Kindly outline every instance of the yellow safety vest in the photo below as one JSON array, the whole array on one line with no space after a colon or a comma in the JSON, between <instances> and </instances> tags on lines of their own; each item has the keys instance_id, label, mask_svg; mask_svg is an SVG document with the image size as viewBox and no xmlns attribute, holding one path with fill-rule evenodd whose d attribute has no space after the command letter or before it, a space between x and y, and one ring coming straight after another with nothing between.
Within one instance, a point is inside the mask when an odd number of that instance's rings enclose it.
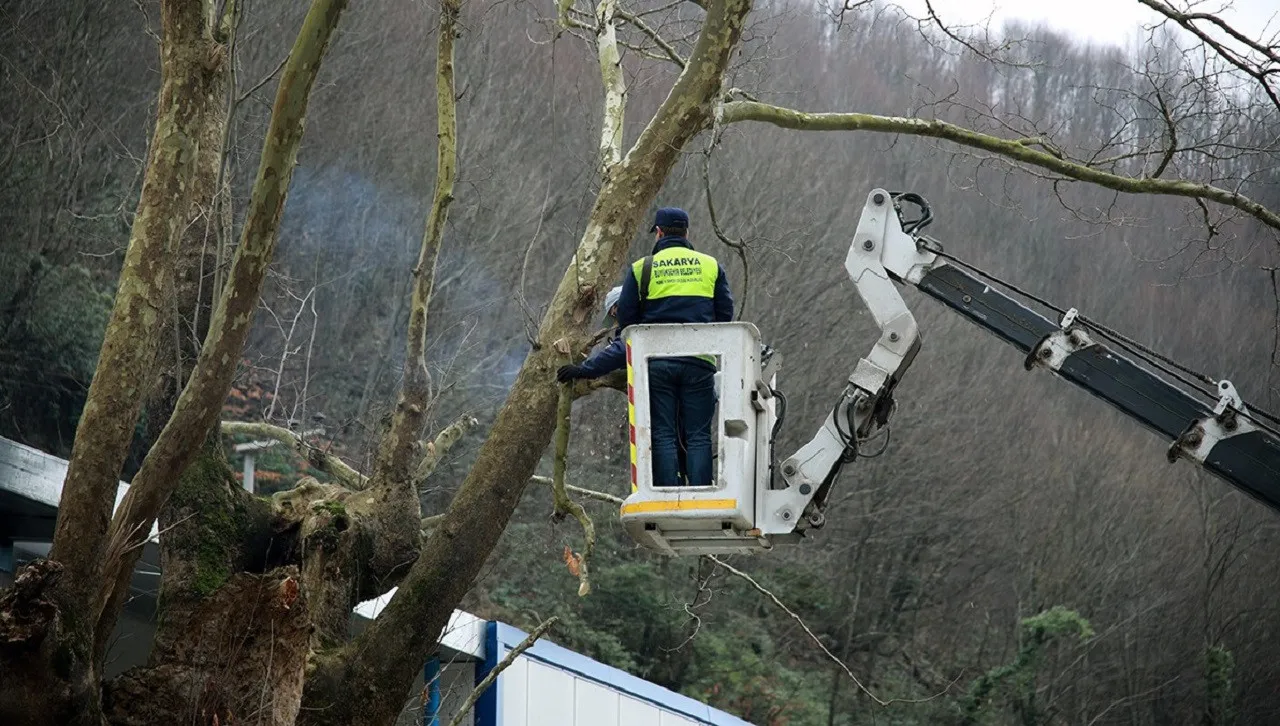
<instances>
[{"instance_id":1,"label":"yellow safety vest","mask_svg":"<svg viewBox=\"0 0 1280 726\"><path fill-rule=\"evenodd\" d=\"M651 277L646 291L643 284L644 258L633 263L633 270L641 298L656 299L679 296L713 298L718 274L718 262L714 257L685 247L673 246L662 250L652 256Z\"/></svg>"},{"instance_id":2,"label":"yellow safety vest","mask_svg":"<svg viewBox=\"0 0 1280 726\"><path fill-rule=\"evenodd\" d=\"M638 295L642 301L674 297L697 297L713 299L719 271L718 262L714 257L682 246L672 246L653 254L647 290L644 278L645 257L633 263L633 273L637 282ZM697 355L696 357L717 366L715 355Z\"/></svg>"}]
</instances>

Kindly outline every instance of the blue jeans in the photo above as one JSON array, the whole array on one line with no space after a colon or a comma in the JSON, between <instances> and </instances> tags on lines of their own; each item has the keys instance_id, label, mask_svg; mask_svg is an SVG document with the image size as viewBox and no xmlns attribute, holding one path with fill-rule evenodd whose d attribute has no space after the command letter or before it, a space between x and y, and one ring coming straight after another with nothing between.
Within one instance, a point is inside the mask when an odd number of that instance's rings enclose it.
<instances>
[{"instance_id":1,"label":"blue jeans","mask_svg":"<svg viewBox=\"0 0 1280 726\"><path fill-rule=\"evenodd\" d=\"M712 429L717 401L714 386L714 370L709 365L678 359L654 359L649 362L649 398L654 486L708 486L712 484Z\"/></svg>"}]
</instances>

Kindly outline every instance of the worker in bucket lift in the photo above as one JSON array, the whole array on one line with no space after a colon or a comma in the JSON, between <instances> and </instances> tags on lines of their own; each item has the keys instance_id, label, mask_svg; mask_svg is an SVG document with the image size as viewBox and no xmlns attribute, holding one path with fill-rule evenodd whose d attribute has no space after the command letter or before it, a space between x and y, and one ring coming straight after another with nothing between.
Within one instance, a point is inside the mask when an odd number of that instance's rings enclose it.
<instances>
[{"instance_id":1,"label":"worker in bucket lift","mask_svg":"<svg viewBox=\"0 0 1280 726\"><path fill-rule=\"evenodd\" d=\"M649 232L656 234L651 256L635 261L624 276L615 311L619 330L638 324L732 322L733 300L724 269L713 256L694 250L688 238L688 213L678 208L659 208ZM709 355L652 359L649 363L649 398L654 486L707 486L712 484L712 425L717 401L714 387L715 361ZM556 378L563 383L578 378L596 378L625 366L625 346L619 334L609 345L580 364L560 367ZM614 310L606 298L606 311Z\"/></svg>"}]
</instances>

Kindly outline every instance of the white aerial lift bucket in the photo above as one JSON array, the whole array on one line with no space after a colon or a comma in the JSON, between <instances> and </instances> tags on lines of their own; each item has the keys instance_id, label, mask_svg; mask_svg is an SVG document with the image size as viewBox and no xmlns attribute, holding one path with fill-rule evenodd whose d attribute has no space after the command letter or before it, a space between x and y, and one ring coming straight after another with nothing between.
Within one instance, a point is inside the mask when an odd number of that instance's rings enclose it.
<instances>
[{"instance_id":1,"label":"white aerial lift bucket","mask_svg":"<svg viewBox=\"0 0 1280 726\"><path fill-rule=\"evenodd\" d=\"M628 409L631 443L631 493L621 505L620 519L631 537L643 546L670 555L754 553L772 546L756 527L757 512L761 510L770 480L771 451L769 441L776 415L774 398L769 395L772 381L762 381L761 335L751 322L697 324L651 324L631 326L624 331L627 347ZM649 400L649 361L653 358L711 355L717 362L716 385L718 404L712 423L713 478L711 487L654 487Z\"/></svg>"}]
</instances>

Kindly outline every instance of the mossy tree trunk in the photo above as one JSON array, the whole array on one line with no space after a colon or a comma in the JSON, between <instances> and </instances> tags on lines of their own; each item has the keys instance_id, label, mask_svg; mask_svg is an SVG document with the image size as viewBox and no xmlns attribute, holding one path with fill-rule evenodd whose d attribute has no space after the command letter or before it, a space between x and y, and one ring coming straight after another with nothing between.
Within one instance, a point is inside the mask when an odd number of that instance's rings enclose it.
<instances>
[{"instance_id":1,"label":"mossy tree trunk","mask_svg":"<svg viewBox=\"0 0 1280 726\"><path fill-rule=\"evenodd\" d=\"M192 220L207 214L214 191L225 123L225 45L237 4L210 0L166 0L162 5L162 91L143 189L112 317L75 445L50 558L30 564L0 602L0 723L99 724L104 720L100 669L106 640L116 623L133 568L162 507L172 504L164 519L175 525L164 544L166 610L150 668L111 684L110 721L122 723L199 721L248 708L242 694L262 690L264 673L271 673L272 706L256 711L270 723L291 723L298 704L311 627L299 572L287 566L266 571L273 527L279 527L284 543L298 540L302 516L275 517L268 506L232 485L216 432L218 415L240 357L276 243L280 219L302 135L311 89L346 0L313 0L281 79L241 240L190 375L186 372L198 335L178 324L180 313L199 311L204 230ZM149 394L152 411L171 411L118 510L112 514L119 471L140 409ZM255 594L289 606L267 618L248 618ZM244 640L234 659L215 666L224 635ZM173 364L157 384L156 354L162 339ZM156 695L150 701L121 696L141 682ZM215 692L190 690L217 681ZM175 267L184 283L174 292Z\"/></svg>"},{"instance_id":2,"label":"mossy tree trunk","mask_svg":"<svg viewBox=\"0 0 1280 726\"><path fill-rule=\"evenodd\" d=\"M144 178L112 312L73 447L49 561L41 562L25 590L5 592L0 605L0 653L0 723L100 723L99 658L95 657L98 586L105 563L107 534L119 476L144 399L155 379L156 355L172 297L174 253L191 218L191 189L207 158L203 144L218 131L225 50L209 21L208 6L201 0L166 0L161 3L161 86Z\"/></svg>"},{"instance_id":3,"label":"mossy tree trunk","mask_svg":"<svg viewBox=\"0 0 1280 726\"><path fill-rule=\"evenodd\" d=\"M332 600L331 592L350 590L351 561L336 568L326 554L342 541L360 538L345 527L345 518L333 507L284 507L253 497L236 485L221 449L217 418L239 361L278 238L279 224L302 137L312 87L346 4L345 0L313 0L282 73L242 234L193 370L112 523L110 542L123 544L102 580L99 633L114 625L146 530L157 517L167 533L162 544L161 617L150 662L109 683L105 696L111 722L125 724L195 717L200 722L246 720L283 726L294 722L314 627L331 633L333 624L316 622L316 603ZM289 494L323 504L331 492L314 482ZM336 571L344 574L335 588L324 580Z\"/></svg>"},{"instance_id":4,"label":"mossy tree trunk","mask_svg":"<svg viewBox=\"0 0 1280 726\"><path fill-rule=\"evenodd\" d=\"M109 540L121 554L108 558L99 597L102 627L114 622L147 531L176 485L180 475L199 453L203 441L217 421L238 364L277 242L280 220L299 149L312 87L347 0L313 0L282 72L243 231L195 367L178 400L174 413L149 451L110 525Z\"/></svg>"},{"instance_id":5,"label":"mossy tree trunk","mask_svg":"<svg viewBox=\"0 0 1280 726\"><path fill-rule=\"evenodd\" d=\"M277 530L270 503L245 492L231 474L217 436L210 436L195 462L184 473L162 516L160 605L154 644L147 665L127 671L106 684L103 701L109 724L134 725L187 722L254 723L289 726L296 716L310 636L310 605L296 561L296 529Z\"/></svg>"},{"instance_id":6,"label":"mossy tree trunk","mask_svg":"<svg viewBox=\"0 0 1280 726\"><path fill-rule=\"evenodd\" d=\"M454 607L463 597L504 530L554 430L558 389L553 378L559 355L554 342L564 339L575 348L587 339L591 311L623 265L630 240L685 145L710 123L721 94L723 77L751 7L751 0L714 0L707 4L707 15L687 67L633 147L612 169L599 192L574 258L562 278L540 326L535 348L528 356L465 481L386 609L355 642L317 658L315 672L307 681L300 724L380 725L392 722L401 702L386 695L407 693L420 665L433 649Z\"/></svg>"}]
</instances>

